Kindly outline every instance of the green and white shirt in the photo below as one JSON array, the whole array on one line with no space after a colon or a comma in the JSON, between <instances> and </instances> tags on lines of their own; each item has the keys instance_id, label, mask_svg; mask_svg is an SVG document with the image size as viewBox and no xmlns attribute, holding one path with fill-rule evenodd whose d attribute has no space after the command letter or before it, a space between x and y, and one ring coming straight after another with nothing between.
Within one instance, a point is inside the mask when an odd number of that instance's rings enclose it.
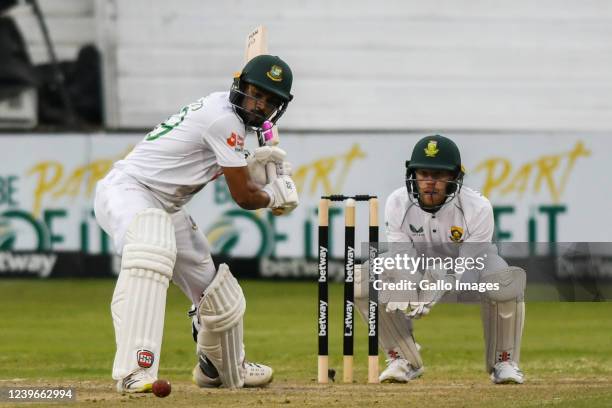
<instances>
[{"instance_id":1,"label":"green and white shirt","mask_svg":"<svg viewBox=\"0 0 612 408\"><path fill-rule=\"evenodd\" d=\"M160 124L136 145L126 158L115 163L114 168L132 177L149 188L168 209L177 211L210 182L222 174L222 167L243 167L247 165L244 154L244 145L246 132L244 124L234 111L229 101L229 92L217 92L210 95L182 108L179 112Z\"/></svg>"}]
</instances>

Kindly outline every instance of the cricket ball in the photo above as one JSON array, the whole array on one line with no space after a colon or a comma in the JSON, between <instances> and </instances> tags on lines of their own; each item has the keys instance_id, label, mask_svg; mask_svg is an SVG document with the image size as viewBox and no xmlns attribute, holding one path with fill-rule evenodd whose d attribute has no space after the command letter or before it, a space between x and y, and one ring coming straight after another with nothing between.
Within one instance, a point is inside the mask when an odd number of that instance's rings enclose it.
<instances>
[{"instance_id":1,"label":"cricket ball","mask_svg":"<svg viewBox=\"0 0 612 408\"><path fill-rule=\"evenodd\" d=\"M155 396L162 398L168 396L171 392L171 385L169 381L167 380L161 379L157 379L152 385L152 391Z\"/></svg>"}]
</instances>

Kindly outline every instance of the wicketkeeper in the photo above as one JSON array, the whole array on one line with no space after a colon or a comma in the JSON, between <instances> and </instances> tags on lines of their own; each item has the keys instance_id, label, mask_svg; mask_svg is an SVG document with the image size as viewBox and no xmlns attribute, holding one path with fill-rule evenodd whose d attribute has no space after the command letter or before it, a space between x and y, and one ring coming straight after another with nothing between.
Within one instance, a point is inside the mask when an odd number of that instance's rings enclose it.
<instances>
[{"instance_id":1,"label":"wicketkeeper","mask_svg":"<svg viewBox=\"0 0 612 408\"><path fill-rule=\"evenodd\" d=\"M474 282L494 289L479 293L481 301L481 314L484 331L486 369L494 383L523 383L523 374L519 368L520 350L525 314L523 297L526 279L525 271L520 268L510 266L498 255L496 246L492 243L494 227L493 211L490 202L479 193L463 185L464 172L459 151L455 143L446 137L436 135L423 138L416 144L406 167L406 185L394 191L387 200L385 210L387 242L401 244L405 248L419 248L405 252L415 256L421 256L421 249L433 245L441 256L467 257L484 259L482 270L473 267L471 278ZM424 368L419 349L413 336L412 321L426 315L445 293L446 289L410 291L406 298L394 299L380 295L379 334L380 345L388 357L387 367L380 375L380 382L407 382L422 375ZM451 288L462 276L457 270L440 268L438 263L436 268L419 270L415 275L405 270L388 270L380 274L395 282L412 280L418 284L438 282L448 283ZM357 271L355 300L362 316L367 319L367 273Z\"/></svg>"},{"instance_id":2,"label":"wicketkeeper","mask_svg":"<svg viewBox=\"0 0 612 408\"><path fill-rule=\"evenodd\" d=\"M121 258L121 270L112 299L111 309L117 347L112 374L119 392L148 392L158 376L167 288L170 280L177 284L196 307L198 362L193 371L194 382L201 387L222 387L262 386L272 381L272 369L262 364L247 363L243 341L243 317L246 305L242 289L226 264L213 265L208 240L183 207L194 195L215 179L223 175L233 198L240 207L251 210L269 207L277 214L291 212L299 203L295 185L290 176L291 166L285 159L285 152L276 147L255 148L253 155L248 155L244 147L246 134L262 127L264 121L276 122L283 115L291 99L292 73L288 65L277 56L261 55L250 60L235 78L230 91L213 93L183 108L149 133L126 158L115 163L109 174L96 187L95 212L98 223L110 235ZM276 178L267 180L266 163L276 164Z\"/></svg>"}]
</instances>

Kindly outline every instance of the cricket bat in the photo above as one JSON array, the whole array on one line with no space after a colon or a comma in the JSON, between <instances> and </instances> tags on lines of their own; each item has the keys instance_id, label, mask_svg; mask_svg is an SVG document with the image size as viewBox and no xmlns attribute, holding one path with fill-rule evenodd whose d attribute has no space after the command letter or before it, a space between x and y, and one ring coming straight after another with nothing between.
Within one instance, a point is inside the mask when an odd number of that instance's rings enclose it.
<instances>
[{"instance_id":1,"label":"cricket bat","mask_svg":"<svg viewBox=\"0 0 612 408\"><path fill-rule=\"evenodd\" d=\"M253 58L259 55L268 53L267 32L267 28L261 24L247 35L245 49L245 64ZM277 128L267 121L262 125L262 130L257 132L258 138L258 142L260 146L276 146L280 141ZM268 163L266 166L266 172L268 177L268 181L273 181L276 177L276 171L274 163Z\"/></svg>"}]
</instances>

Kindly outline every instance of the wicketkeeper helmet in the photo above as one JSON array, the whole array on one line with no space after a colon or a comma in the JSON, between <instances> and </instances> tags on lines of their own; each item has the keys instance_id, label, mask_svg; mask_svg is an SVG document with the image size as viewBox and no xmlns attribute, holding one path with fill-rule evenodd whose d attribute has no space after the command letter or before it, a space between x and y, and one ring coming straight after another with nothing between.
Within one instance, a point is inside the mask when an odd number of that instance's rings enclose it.
<instances>
[{"instance_id":1,"label":"wicketkeeper helmet","mask_svg":"<svg viewBox=\"0 0 612 408\"><path fill-rule=\"evenodd\" d=\"M412 152L410 160L406 162L406 185L408 190L409 198L419 206L429 211L436 211L449 202L459 193L463 183L464 171L461 161L460 151L457 146L452 140L440 135L426 136L417 142ZM432 207L424 207L419 198L419 191L415 172L419 169L444 170L451 171L454 175L454 179L448 182L446 189L446 199L442 204Z\"/></svg>"}]
</instances>

